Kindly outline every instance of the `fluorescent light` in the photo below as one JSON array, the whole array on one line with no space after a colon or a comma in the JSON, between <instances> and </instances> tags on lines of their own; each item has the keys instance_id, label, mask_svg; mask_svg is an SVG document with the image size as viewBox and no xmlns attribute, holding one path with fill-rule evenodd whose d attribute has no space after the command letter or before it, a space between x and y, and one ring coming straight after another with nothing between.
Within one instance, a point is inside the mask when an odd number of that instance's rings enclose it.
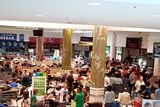
<instances>
[{"instance_id":1,"label":"fluorescent light","mask_svg":"<svg viewBox=\"0 0 160 107\"><path fill-rule=\"evenodd\" d=\"M35 15L38 17L42 17L44 15L40 14Z\"/></svg>"},{"instance_id":2,"label":"fluorescent light","mask_svg":"<svg viewBox=\"0 0 160 107\"><path fill-rule=\"evenodd\" d=\"M96 6L101 4L97 2L96 2L92 2L87 4L89 5Z\"/></svg>"}]
</instances>

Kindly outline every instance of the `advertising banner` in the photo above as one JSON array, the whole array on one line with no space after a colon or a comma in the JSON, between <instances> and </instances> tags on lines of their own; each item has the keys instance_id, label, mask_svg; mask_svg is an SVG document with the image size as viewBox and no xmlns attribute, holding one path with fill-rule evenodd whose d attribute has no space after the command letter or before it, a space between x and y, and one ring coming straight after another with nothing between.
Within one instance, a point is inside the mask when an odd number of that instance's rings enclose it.
<instances>
[{"instance_id":1,"label":"advertising banner","mask_svg":"<svg viewBox=\"0 0 160 107\"><path fill-rule=\"evenodd\" d=\"M10 41L11 40L6 41L4 40L0 42L0 47L4 47L13 48L24 48L24 42Z\"/></svg>"},{"instance_id":2,"label":"advertising banner","mask_svg":"<svg viewBox=\"0 0 160 107\"><path fill-rule=\"evenodd\" d=\"M32 83L33 89L38 89L38 93L37 96L44 96L46 92L46 76L35 76L37 77L32 77Z\"/></svg>"},{"instance_id":3,"label":"advertising banner","mask_svg":"<svg viewBox=\"0 0 160 107\"><path fill-rule=\"evenodd\" d=\"M160 100L153 100L143 99L142 103L142 107L160 107Z\"/></svg>"},{"instance_id":4,"label":"advertising banner","mask_svg":"<svg viewBox=\"0 0 160 107\"><path fill-rule=\"evenodd\" d=\"M153 57L156 58L160 58L160 42L155 42L153 45Z\"/></svg>"},{"instance_id":5,"label":"advertising banner","mask_svg":"<svg viewBox=\"0 0 160 107\"><path fill-rule=\"evenodd\" d=\"M4 33L0 33L0 41L17 41L17 34Z\"/></svg>"}]
</instances>

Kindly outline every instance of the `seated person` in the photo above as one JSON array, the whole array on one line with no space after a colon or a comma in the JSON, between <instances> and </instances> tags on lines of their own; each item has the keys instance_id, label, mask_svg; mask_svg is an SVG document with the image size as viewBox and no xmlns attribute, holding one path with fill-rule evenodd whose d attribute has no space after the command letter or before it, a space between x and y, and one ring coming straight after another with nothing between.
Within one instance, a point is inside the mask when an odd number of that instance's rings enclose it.
<instances>
[{"instance_id":1,"label":"seated person","mask_svg":"<svg viewBox=\"0 0 160 107\"><path fill-rule=\"evenodd\" d=\"M15 79L14 78L12 82L10 82L10 87L14 88L18 86Z\"/></svg>"}]
</instances>

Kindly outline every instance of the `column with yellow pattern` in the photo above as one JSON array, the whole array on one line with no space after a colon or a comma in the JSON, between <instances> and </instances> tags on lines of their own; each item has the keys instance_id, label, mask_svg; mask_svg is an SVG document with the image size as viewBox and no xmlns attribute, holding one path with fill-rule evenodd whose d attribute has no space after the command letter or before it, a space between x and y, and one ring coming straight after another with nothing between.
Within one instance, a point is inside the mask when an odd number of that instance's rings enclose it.
<instances>
[{"instance_id":1,"label":"column with yellow pattern","mask_svg":"<svg viewBox=\"0 0 160 107\"><path fill-rule=\"evenodd\" d=\"M90 98L91 103L93 101L94 103L94 101L98 102L99 100L99 102L103 101L104 89L104 76L106 65L106 51L107 35L107 27L103 26L95 26L95 28L93 38L93 47L92 56L91 73L91 81L92 85L90 95L91 95Z\"/></svg>"},{"instance_id":2,"label":"column with yellow pattern","mask_svg":"<svg viewBox=\"0 0 160 107\"><path fill-rule=\"evenodd\" d=\"M64 29L63 32L63 48L62 52L63 50L62 57L62 70L71 70L71 64L72 50L72 29Z\"/></svg>"}]
</instances>

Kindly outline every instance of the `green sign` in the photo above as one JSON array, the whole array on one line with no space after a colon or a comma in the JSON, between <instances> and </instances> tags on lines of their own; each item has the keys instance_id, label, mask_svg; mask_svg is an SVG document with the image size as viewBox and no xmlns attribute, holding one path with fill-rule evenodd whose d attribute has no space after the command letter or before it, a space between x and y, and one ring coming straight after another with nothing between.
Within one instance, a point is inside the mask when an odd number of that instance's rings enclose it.
<instances>
[{"instance_id":1,"label":"green sign","mask_svg":"<svg viewBox=\"0 0 160 107\"><path fill-rule=\"evenodd\" d=\"M44 76L42 77L35 77L31 78L33 79L33 84L32 82L33 89L38 89L38 93L37 96L44 96L46 92L46 77Z\"/></svg>"},{"instance_id":2,"label":"green sign","mask_svg":"<svg viewBox=\"0 0 160 107\"><path fill-rule=\"evenodd\" d=\"M106 46L106 53L110 54L110 46Z\"/></svg>"}]
</instances>

